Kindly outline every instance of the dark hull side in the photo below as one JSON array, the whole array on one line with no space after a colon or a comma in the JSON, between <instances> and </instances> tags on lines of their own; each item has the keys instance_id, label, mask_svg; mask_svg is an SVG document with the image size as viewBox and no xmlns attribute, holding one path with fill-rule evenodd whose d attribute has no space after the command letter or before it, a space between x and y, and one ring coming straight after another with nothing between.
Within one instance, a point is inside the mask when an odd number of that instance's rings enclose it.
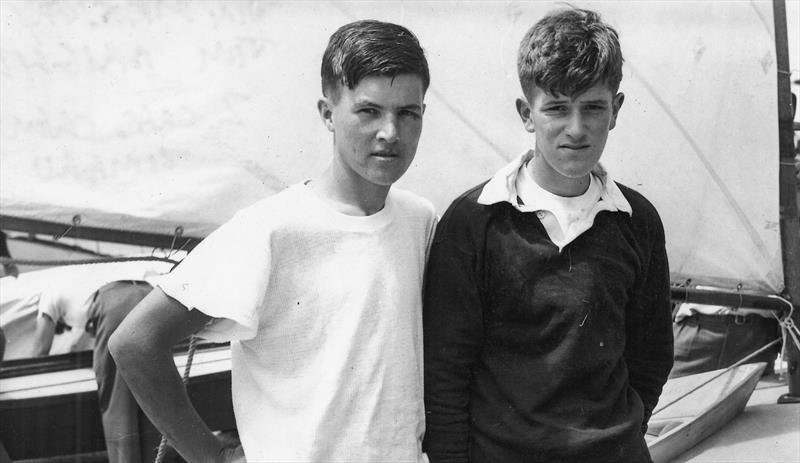
<instances>
[{"instance_id":1,"label":"dark hull side","mask_svg":"<svg viewBox=\"0 0 800 463\"><path fill-rule=\"evenodd\" d=\"M105 446L96 390L28 399L0 401L0 441L12 460L44 458L77 455L102 455L105 450ZM187 387L192 402L212 430L234 430L235 424L231 400L230 370L190 378ZM149 448L157 448L160 436L141 411L139 419L144 441ZM87 360L78 355L61 361L62 367L71 360L75 366ZM6 362L0 381L14 368L8 368ZM14 376L19 376L18 370Z\"/></svg>"}]
</instances>

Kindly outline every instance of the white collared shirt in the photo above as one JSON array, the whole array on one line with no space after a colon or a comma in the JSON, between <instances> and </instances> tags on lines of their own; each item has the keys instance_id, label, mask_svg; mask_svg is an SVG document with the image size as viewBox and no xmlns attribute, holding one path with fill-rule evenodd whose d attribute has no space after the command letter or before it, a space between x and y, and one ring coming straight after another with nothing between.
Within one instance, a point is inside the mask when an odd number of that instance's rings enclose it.
<instances>
[{"instance_id":1,"label":"white collared shirt","mask_svg":"<svg viewBox=\"0 0 800 463\"><path fill-rule=\"evenodd\" d=\"M539 186L535 181L528 167L528 162L534 155L531 150L526 152L498 171L484 187L477 201L481 204L487 205L506 201L520 211L536 213L553 243L562 251L564 247L591 227L597 214L601 211L621 211L632 215L632 208L616 184L599 163L592 172L590 185L586 192L576 197L564 197L552 194Z\"/></svg>"}]
</instances>

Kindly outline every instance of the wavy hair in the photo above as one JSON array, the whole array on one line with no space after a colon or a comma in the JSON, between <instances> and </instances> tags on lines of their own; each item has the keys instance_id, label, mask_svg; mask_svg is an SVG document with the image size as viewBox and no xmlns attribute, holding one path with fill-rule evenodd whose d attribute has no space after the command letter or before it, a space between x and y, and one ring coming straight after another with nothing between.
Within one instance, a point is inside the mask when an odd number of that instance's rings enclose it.
<instances>
[{"instance_id":1,"label":"wavy hair","mask_svg":"<svg viewBox=\"0 0 800 463\"><path fill-rule=\"evenodd\" d=\"M525 35L520 44L517 63L518 73L523 92L527 95L534 85L553 95L559 94L572 97L599 83L606 83L614 94L618 91L622 76L622 68L623 58L616 30L602 21L598 13L586 9L571 8L552 12L535 24Z\"/></svg>"}]
</instances>

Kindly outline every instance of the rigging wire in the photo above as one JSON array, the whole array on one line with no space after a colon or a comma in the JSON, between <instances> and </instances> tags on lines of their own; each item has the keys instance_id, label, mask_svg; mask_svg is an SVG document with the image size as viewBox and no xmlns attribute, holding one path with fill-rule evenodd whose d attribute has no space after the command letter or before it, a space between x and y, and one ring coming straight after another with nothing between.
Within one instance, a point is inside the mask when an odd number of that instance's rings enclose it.
<instances>
[{"instance_id":1,"label":"rigging wire","mask_svg":"<svg viewBox=\"0 0 800 463\"><path fill-rule=\"evenodd\" d=\"M779 342L782 338L777 338L736 362L730 366L722 370L717 374L693 388L677 397L671 401L656 409L652 412L651 416L663 410L679 401L685 397L723 375L734 368L739 366L751 358L759 354Z\"/></svg>"},{"instance_id":2,"label":"rigging wire","mask_svg":"<svg viewBox=\"0 0 800 463\"><path fill-rule=\"evenodd\" d=\"M170 258L154 256L136 256L134 257L103 257L83 259L63 259L49 260L27 259L20 259L5 257L0 257L0 264L4 265L10 263L19 265L42 266L62 266L106 263L140 261L159 261L176 264L180 262Z\"/></svg>"},{"instance_id":3,"label":"rigging wire","mask_svg":"<svg viewBox=\"0 0 800 463\"><path fill-rule=\"evenodd\" d=\"M773 312L772 314L778 322L782 329L782 336L770 342L731 365L697 386L664 405L654 410L651 415L653 415L672 405L688 395L702 387L736 367L744 363L779 342L783 343L781 359L786 359L787 333L788 333L798 350L800 350L800 330L794 322L793 318L794 306L790 301L782 297L774 295L767 295L768 298L776 299L781 301L788 305L788 310L782 318Z\"/></svg>"}]
</instances>

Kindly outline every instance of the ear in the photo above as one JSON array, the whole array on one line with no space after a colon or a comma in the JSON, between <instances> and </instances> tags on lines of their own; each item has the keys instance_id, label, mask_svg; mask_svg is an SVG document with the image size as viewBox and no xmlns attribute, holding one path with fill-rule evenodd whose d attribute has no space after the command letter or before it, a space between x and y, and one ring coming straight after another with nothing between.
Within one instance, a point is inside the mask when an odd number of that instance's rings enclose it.
<instances>
[{"instance_id":1,"label":"ear","mask_svg":"<svg viewBox=\"0 0 800 463\"><path fill-rule=\"evenodd\" d=\"M332 118L333 116L333 103L329 98L325 97L321 97L317 103L318 111L321 119L327 128L330 132L334 132L334 126Z\"/></svg>"},{"instance_id":2,"label":"ear","mask_svg":"<svg viewBox=\"0 0 800 463\"><path fill-rule=\"evenodd\" d=\"M609 129L610 130L614 128L616 124L616 120L620 110L624 101L624 94L620 92L614 98L612 102L612 116L610 124Z\"/></svg>"},{"instance_id":3,"label":"ear","mask_svg":"<svg viewBox=\"0 0 800 463\"><path fill-rule=\"evenodd\" d=\"M516 101L516 108L519 115L523 123L525 130L531 133L535 133L535 129L531 115L532 110L526 99L518 98Z\"/></svg>"}]
</instances>

